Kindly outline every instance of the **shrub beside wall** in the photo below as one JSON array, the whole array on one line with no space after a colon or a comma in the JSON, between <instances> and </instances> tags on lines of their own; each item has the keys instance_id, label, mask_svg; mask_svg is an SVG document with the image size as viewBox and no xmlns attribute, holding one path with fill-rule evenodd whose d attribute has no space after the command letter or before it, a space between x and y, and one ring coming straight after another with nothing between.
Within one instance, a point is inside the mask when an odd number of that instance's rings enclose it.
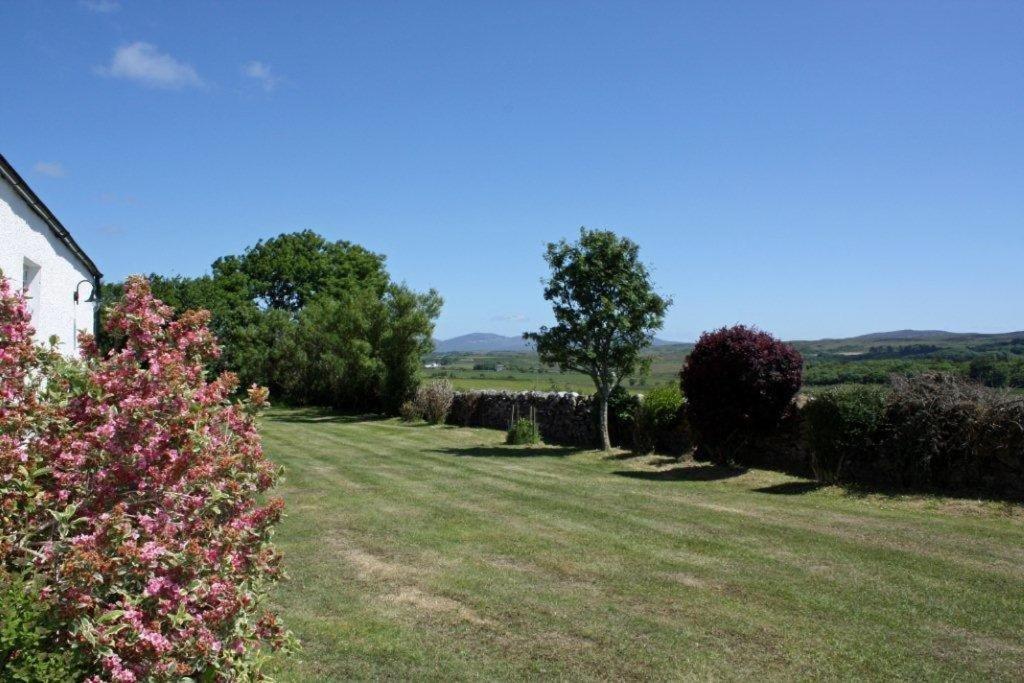
<instances>
[{"instance_id":1,"label":"shrub beside wall","mask_svg":"<svg viewBox=\"0 0 1024 683\"><path fill-rule=\"evenodd\" d=\"M537 444L541 440L538 427L535 421L529 418L517 418L510 426L506 436L506 444L511 445L522 445Z\"/></svg>"},{"instance_id":2,"label":"shrub beside wall","mask_svg":"<svg viewBox=\"0 0 1024 683\"><path fill-rule=\"evenodd\" d=\"M418 389L416 394L414 410L425 420L433 424L443 424L447 419L454 400L454 390L449 379L435 379Z\"/></svg>"},{"instance_id":3,"label":"shrub beside wall","mask_svg":"<svg viewBox=\"0 0 1024 683\"><path fill-rule=\"evenodd\" d=\"M652 389L642 397L636 411L633 440L633 449L639 453L649 453L655 451L673 454L680 454L688 450L690 441L687 433L683 414L684 400L678 386L670 385Z\"/></svg>"}]
</instances>

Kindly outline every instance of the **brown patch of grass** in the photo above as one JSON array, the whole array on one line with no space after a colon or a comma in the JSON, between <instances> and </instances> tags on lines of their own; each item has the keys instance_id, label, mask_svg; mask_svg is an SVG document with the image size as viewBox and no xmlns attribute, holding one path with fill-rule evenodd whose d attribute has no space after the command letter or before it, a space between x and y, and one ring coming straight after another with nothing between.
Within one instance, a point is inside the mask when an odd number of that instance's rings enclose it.
<instances>
[{"instance_id":1,"label":"brown patch of grass","mask_svg":"<svg viewBox=\"0 0 1024 683\"><path fill-rule=\"evenodd\" d=\"M475 611L458 601L442 596L425 592L418 588L411 586L404 586L395 593L384 597L384 601L396 604L413 606L422 613L429 615L444 615L477 625L490 625L490 621L479 616Z\"/></svg>"},{"instance_id":2,"label":"brown patch of grass","mask_svg":"<svg viewBox=\"0 0 1024 683\"><path fill-rule=\"evenodd\" d=\"M659 575L666 580L671 581L690 588L703 589L717 589L717 586L693 575L683 572L667 572Z\"/></svg>"},{"instance_id":3,"label":"brown patch of grass","mask_svg":"<svg viewBox=\"0 0 1024 683\"><path fill-rule=\"evenodd\" d=\"M390 580L409 575L413 571L412 568L389 562L379 557L356 548L350 548L344 551L343 557L358 570L361 579L379 579Z\"/></svg>"}]
</instances>

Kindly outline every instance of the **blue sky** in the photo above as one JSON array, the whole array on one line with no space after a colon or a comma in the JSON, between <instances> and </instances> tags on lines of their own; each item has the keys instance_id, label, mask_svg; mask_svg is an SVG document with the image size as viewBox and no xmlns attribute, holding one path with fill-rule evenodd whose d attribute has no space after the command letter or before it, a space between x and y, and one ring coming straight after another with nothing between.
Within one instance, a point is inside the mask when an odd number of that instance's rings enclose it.
<instances>
[{"instance_id":1,"label":"blue sky","mask_svg":"<svg viewBox=\"0 0 1024 683\"><path fill-rule=\"evenodd\" d=\"M739 322L756 324L785 338L815 338L911 327L987 331L1024 330L1024 2L655 2L166 3L90 0L4 3L0 25L0 150L16 166L112 280L135 272L204 273L213 259L280 232L309 228L386 253L391 274L417 288L436 287L446 299L439 337L483 330L511 334L549 322L549 309L541 296L544 242L574 235L580 225L613 229L638 241L661 291L676 299L661 337L692 340L704 329Z\"/></svg>"}]
</instances>

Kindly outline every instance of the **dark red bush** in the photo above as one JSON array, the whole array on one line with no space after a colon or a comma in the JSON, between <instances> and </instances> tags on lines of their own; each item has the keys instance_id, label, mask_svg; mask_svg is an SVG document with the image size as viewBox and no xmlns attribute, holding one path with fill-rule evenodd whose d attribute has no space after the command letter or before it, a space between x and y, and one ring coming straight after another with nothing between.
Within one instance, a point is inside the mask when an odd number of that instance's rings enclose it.
<instances>
[{"instance_id":1,"label":"dark red bush","mask_svg":"<svg viewBox=\"0 0 1024 683\"><path fill-rule=\"evenodd\" d=\"M681 384L686 403L686 414L700 450L711 459L720 462L736 459L736 453L754 437L768 434L776 428L801 384L803 360L798 351L769 334L756 329L739 325L703 334L686 360L681 373Z\"/></svg>"}]
</instances>

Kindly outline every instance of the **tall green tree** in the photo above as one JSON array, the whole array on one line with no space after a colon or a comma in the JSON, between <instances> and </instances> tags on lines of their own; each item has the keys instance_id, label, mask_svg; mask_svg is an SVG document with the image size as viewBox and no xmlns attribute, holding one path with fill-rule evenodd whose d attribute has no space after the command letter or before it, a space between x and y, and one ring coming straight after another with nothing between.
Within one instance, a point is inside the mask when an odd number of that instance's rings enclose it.
<instances>
[{"instance_id":1,"label":"tall green tree","mask_svg":"<svg viewBox=\"0 0 1024 683\"><path fill-rule=\"evenodd\" d=\"M330 241L312 230L288 233L266 240L261 240L242 254L218 258L212 266L215 279L239 273L245 276L252 297L263 307L297 312L314 299L320 297L341 298L345 293L360 289L368 289L382 295L389 283L384 256L371 252L360 246L346 241Z\"/></svg>"},{"instance_id":2,"label":"tall green tree","mask_svg":"<svg viewBox=\"0 0 1024 683\"><path fill-rule=\"evenodd\" d=\"M327 406L347 410L396 412L403 401L415 394L423 356L432 350L433 328L443 302L436 292L418 293L392 282L384 266L384 257L346 241L331 242L311 231L302 231L258 242L241 254L221 257L213 265L212 274L194 278L150 276L154 295L179 311L202 308L212 311L211 326L222 344L221 368L237 372L243 387L253 383L269 387L275 400ZM103 313L120 298L124 287L116 283L103 287ZM120 340L103 337L100 341L104 348L117 348Z\"/></svg>"},{"instance_id":3,"label":"tall green tree","mask_svg":"<svg viewBox=\"0 0 1024 683\"><path fill-rule=\"evenodd\" d=\"M420 295L401 285L391 284L380 298L373 291L361 290L345 294L341 298L321 297L310 302L299 314L278 346L281 351L269 369L272 387L278 386L281 394L293 402L325 405L348 411L382 411L394 414L405 400L411 399L418 385L422 357L432 350L433 323L440 311L441 299L434 290Z\"/></svg>"},{"instance_id":4,"label":"tall green tree","mask_svg":"<svg viewBox=\"0 0 1024 683\"><path fill-rule=\"evenodd\" d=\"M396 414L403 402L413 398L419 383L423 357L434 350L433 338L434 322L440 314L443 303L441 296L433 288L425 293L417 293L406 286L391 284L380 302L378 324L377 348L384 370L382 381L383 407L386 412Z\"/></svg>"},{"instance_id":5,"label":"tall green tree","mask_svg":"<svg viewBox=\"0 0 1024 683\"><path fill-rule=\"evenodd\" d=\"M637 244L612 232L581 228L578 242L548 243L545 257L552 274L545 284L544 298L551 302L556 323L553 327L541 327L540 332L526 333L524 337L535 342L541 361L559 366L563 370L580 372L589 376L594 382L599 403L599 424L602 448L611 449L608 425L608 400L613 390L646 363L641 352L652 343L656 329L660 329L671 300L655 293L647 268L639 260L639 248Z\"/></svg>"},{"instance_id":6,"label":"tall green tree","mask_svg":"<svg viewBox=\"0 0 1024 683\"><path fill-rule=\"evenodd\" d=\"M245 328L256 323L262 312L252 298L248 282L244 275L238 272L222 276L170 277L153 274L148 276L154 296L173 308L177 312L204 309L211 312L210 329L214 332L223 348L223 355L213 366L213 370L235 369L238 364L235 355L239 350L241 341L238 336ZM123 283L104 283L101 294L101 320L121 301L124 289ZM121 341L112 337L100 326L98 343L105 350L118 346Z\"/></svg>"}]
</instances>

